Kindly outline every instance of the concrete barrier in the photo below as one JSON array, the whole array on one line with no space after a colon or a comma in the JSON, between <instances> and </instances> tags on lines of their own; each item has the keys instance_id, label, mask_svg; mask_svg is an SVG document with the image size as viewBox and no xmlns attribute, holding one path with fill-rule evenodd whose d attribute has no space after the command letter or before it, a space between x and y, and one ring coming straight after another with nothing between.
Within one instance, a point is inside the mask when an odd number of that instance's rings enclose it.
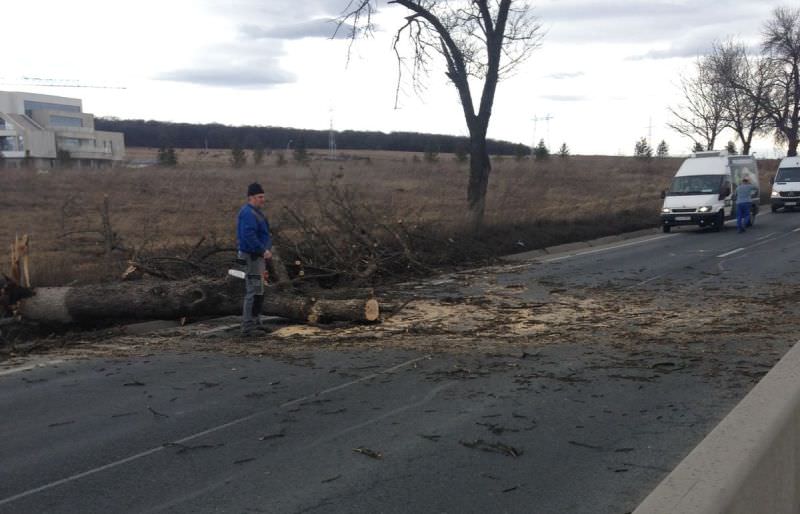
<instances>
[{"instance_id":1,"label":"concrete barrier","mask_svg":"<svg viewBox=\"0 0 800 514\"><path fill-rule=\"evenodd\" d=\"M800 512L800 343L794 346L733 410L717 426L656 488L635 510L633 514L709 514L713 513L740 514L787 514Z\"/></svg>"}]
</instances>

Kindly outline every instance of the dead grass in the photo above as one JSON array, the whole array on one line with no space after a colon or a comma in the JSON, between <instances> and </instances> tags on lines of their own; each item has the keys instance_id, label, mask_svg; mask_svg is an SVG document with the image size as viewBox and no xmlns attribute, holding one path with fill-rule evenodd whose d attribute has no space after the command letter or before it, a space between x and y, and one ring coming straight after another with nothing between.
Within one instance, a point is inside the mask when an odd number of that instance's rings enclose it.
<instances>
[{"instance_id":1,"label":"dead grass","mask_svg":"<svg viewBox=\"0 0 800 514\"><path fill-rule=\"evenodd\" d=\"M464 230L465 195L469 165L456 162L451 155L441 155L438 163L424 163L421 155L392 152L339 152L345 160L329 161L316 154L306 166L295 163L287 152L287 165L278 167L275 154L267 155L261 167L231 168L227 151L178 150L178 168L120 168L105 170L62 169L43 174L33 170L0 170L0 242L11 243L15 233L28 233L32 239L32 278L36 286L96 282L118 276L133 251L182 255L202 237L221 247L234 246L236 213L243 201L247 183L261 181L268 194L267 212L277 232L291 232L284 205L313 218L318 212L315 195L324 195L331 184L350 191L361 203L388 219L424 231L429 237L451 245L456 261L465 246L482 245L485 257L519 251L591 236L595 237L656 224L660 204L659 191L667 186L680 161L676 159L655 160L648 163L625 157L582 156L538 162L495 158L487 199L486 230L480 236ZM101 256L102 248L74 244L74 239L60 237L71 227L98 227L104 194L109 196L112 226L125 248L109 257ZM129 149L129 158L155 158L155 149Z\"/></svg>"}]
</instances>

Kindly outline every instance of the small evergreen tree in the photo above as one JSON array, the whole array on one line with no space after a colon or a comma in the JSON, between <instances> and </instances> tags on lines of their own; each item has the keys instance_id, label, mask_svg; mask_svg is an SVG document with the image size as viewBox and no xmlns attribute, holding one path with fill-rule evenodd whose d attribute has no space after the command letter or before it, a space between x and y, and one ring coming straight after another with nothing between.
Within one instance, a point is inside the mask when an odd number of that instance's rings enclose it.
<instances>
[{"instance_id":1,"label":"small evergreen tree","mask_svg":"<svg viewBox=\"0 0 800 514\"><path fill-rule=\"evenodd\" d=\"M653 154L652 149L646 139L643 137L635 143L634 156L639 159L648 160L652 159Z\"/></svg>"},{"instance_id":2,"label":"small evergreen tree","mask_svg":"<svg viewBox=\"0 0 800 514\"><path fill-rule=\"evenodd\" d=\"M264 158L265 152L264 147L260 144L256 144L253 149L252 153L252 157L254 165L259 166L262 164Z\"/></svg>"},{"instance_id":3,"label":"small evergreen tree","mask_svg":"<svg viewBox=\"0 0 800 514\"><path fill-rule=\"evenodd\" d=\"M301 163L305 163L309 160L309 156L306 148L305 139L301 137L302 138L298 138L294 146L293 153L293 157L296 162Z\"/></svg>"},{"instance_id":4,"label":"small evergreen tree","mask_svg":"<svg viewBox=\"0 0 800 514\"><path fill-rule=\"evenodd\" d=\"M659 143L659 144L657 148L657 152L656 154L658 158L665 158L669 156L669 151L667 143L663 140Z\"/></svg>"},{"instance_id":5,"label":"small evergreen tree","mask_svg":"<svg viewBox=\"0 0 800 514\"><path fill-rule=\"evenodd\" d=\"M701 152L705 151L705 150L704 146L700 143L699 142L695 142L693 147L692 150L694 152Z\"/></svg>"},{"instance_id":6,"label":"small evergreen tree","mask_svg":"<svg viewBox=\"0 0 800 514\"><path fill-rule=\"evenodd\" d=\"M455 146L454 153L456 161L462 163L467 161L469 157L469 152L468 145L462 141L458 141Z\"/></svg>"},{"instance_id":7,"label":"small evergreen tree","mask_svg":"<svg viewBox=\"0 0 800 514\"><path fill-rule=\"evenodd\" d=\"M726 148L727 152L731 155L736 155L738 154L736 146L734 142L732 141L728 141Z\"/></svg>"},{"instance_id":8,"label":"small evergreen tree","mask_svg":"<svg viewBox=\"0 0 800 514\"><path fill-rule=\"evenodd\" d=\"M537 145L533 150L533 155L536 160L545 160L549 158L550 154L549 150L545 144L543 139L541 139Z\"/></svg>"},{"instance_id":9,"label":"small evergreen tree","mask_svg":"<svg viewBox=\"0 0 800 514\"><path fill-rule=\"evenodd\" d=\"M437 161L439 152L437 147L430 140L426 144L424 152L424 158L426 162L432 163Z\"/></svg>"},{"instance_id":10,"label":"small evergreen tree","mask_svg":"<svg viewBox=\"0 0 800 514\"><path fill-rule=\"evenodd\" d=\"M559 150L558 155L562 158L567 158L570 156L570 152L568 147L564 141L561 146Z\"/></svg>"},{"instance_id":11,"label":"small evergreen tree","mask_svg":"<svg viewBox=\"0 0 800 514\"><path fill-rule=\"evenodd\" d=\"M158 151L158 161L161 166L175 167L178 163L177 155L173 146L164 147L162 146Z\"/></svg>"},{"instance_id":12,"label":"small evergreen tree","mask_svg":"<svg viewBox=\"0 0 800 514\"><path fill-rule=\"evenodd\" d=\"M57 160L60 166L66 167L70 167L72 163L71 154L68 150L64 149L59 149L57 152Z\"/></svg>"},{"instance_id":13,"label":"small evergreen tree","mask_svg":"<svg viewBox=\"0 0 800 514\"><path fill-rule=\"evenodd\" d=\"M246 163L247 159L246 153L242 147L237 143L232 145L230 152L231 152L231 163L235 168L239 168L243 167Z\"/></svg>"},{"instance_id":14,"label":"small evergreen tree","mask_svg":"<svg viewBox=\"0 0 800 514\"><path fill-rule=\"evenodd\" d=\"M514 145L514 158L519 161L525 158L530 152L529 148L525 145L521 144Z\"/></svg>"}]
</instances>

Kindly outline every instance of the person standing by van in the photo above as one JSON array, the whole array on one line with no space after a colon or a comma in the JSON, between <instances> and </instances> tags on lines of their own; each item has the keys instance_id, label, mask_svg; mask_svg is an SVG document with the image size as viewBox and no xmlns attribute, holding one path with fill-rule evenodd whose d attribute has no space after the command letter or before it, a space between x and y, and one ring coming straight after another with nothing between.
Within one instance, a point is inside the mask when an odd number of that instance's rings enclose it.
<instances>
[{"instance_id":1,"label":"person standing by van","mask_svg":"<svg viewBox=\"0 0 800 514\"><path fill-rule=\"evenodd\" d=\"M738 232L741 233L745 232L745 225L750 225L750 217L752 209L752 192L757 189L751 184L748 176L743 176L741 184L736 188L737 224Z\"/></svg>"}]
</instances>

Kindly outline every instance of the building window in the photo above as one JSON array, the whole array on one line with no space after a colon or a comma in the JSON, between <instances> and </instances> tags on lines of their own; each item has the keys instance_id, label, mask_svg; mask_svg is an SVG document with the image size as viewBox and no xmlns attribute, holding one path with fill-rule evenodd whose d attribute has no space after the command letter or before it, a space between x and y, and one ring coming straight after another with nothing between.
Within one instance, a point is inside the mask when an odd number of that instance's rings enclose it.
<instances>
[{"instance_id":1,"label":"building window","mask_svg":"<svg viewBox=\"0 0 800 514\"><path fill-rule=\"evenodd\" d=\"M81 140L76 138L60 138L59 142L61 146L66 147L79 148L81 145Z\"/></svg>"},{"instance_id":2,"label":"building window","mask_svg":"<svg viewBox=\"0 0 800 514\"><path fill-rule=\"evenodd\" d=\"M25 100L24 103L25 115L31 116L33 110L44 110L64 112L80 113L82 109L78 106L52 103L32 101Z\"/></svg>"},{"instance_id":3,"label":"building window","mask_svg":"<svg viewBox=\"0 0 800 514\"><path fill-rule=\"evenodd\" d=\"M50 118L50 125L60 127L83 127L83 119L81 118L65 116L51 115Z\"/></svg>"}]
</instances>

